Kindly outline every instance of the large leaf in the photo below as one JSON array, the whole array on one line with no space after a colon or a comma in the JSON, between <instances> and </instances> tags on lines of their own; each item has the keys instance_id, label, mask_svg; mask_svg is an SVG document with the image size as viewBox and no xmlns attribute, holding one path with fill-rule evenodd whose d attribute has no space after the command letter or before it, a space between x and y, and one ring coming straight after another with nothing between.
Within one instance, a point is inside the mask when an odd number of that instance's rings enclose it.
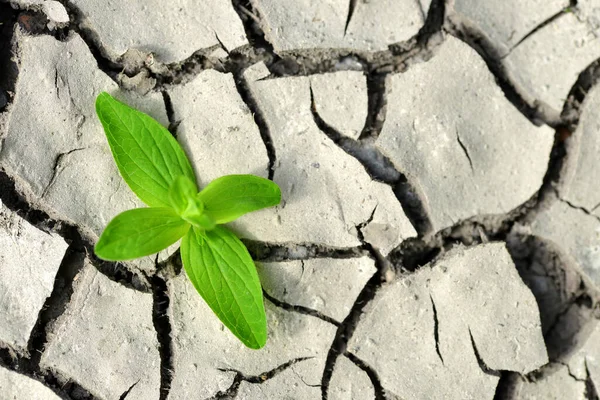
<instances>
[{"instance_id":1,"label":"large leaf","mask_svg":"<svg viewBox=\"0 0 600 400\"><path fill-rule=\"evenodd\" d=\"M169 189L177 176L186 175L195 185L195 176L192 168L183 150L166 128L149 116L130 107L114 99L107 93L101 93L96 100L96 111L105 131L114 159L123 178L135 194L147 205L155 207L170 207Z\"/></svg>"},{"instance_id":2,"label":"large leaf","mask_svg":"<svg viewBox=\"0 0 600 400\"><path fill-rule=\"evenodd\" d=\"M224 227L218 226L207 232L196 228L191 228L181 242L181 255L184 267L189 278L198 292L222 322L249 348L258 349L265 345L267 337L267 327L261 287L255 266L246 248L236 236Z\"/></svg>"},{"instance_id":3,"label":"large leaf","mask_svg":"<svg viewBox=\"0 0 600 400\"><path fill-rule=\"evenodd\" d=\"M107 225L95 247L95 254L102 259L113 261L129 260L156 253L166 248L184 236L191 226L185 221L171 208L140 208L123 212L116 217Z\"/></svg>"},{"instance_id":4,"label":"large leaf","mask_svg":"<svg viewBox=\"0 0 600 400\"><path fill-rule=\"evenodd\" d=\"M281 199L281 193L278 185L267 179L252 175L227 175L214 180L210 183L200 192L199 197L203 202L207 213L214 219L217 224L223 224L234 220L247 213L279 204Z\"/></svg>"}]
</instances>

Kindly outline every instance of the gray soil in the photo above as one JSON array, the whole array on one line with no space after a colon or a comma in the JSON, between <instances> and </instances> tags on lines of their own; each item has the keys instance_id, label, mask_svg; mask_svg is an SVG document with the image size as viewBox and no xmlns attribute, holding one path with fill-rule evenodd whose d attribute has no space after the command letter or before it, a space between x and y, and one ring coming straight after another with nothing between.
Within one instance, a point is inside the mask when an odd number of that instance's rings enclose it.
<instances>
[{"instance_id":1,"label":"gray soil","mask_svg":"<svg viewBox=\"0 0 600 400\"><path fill-rule=\"evenodd\" d=\"M157 0L104 1L88 0L0 0L0 399L349 399L600 400L600 99L600 3L595 0L476 1L472 0L219 0L166 2ZM231 224L254 258L263 287L269 328L268 345L258 351L245 348L220 322L196 292L182 269L177 244L154 256L126 263L105 262L94 256L93 247L106 224L121 211L143 205L120 178L94 110L94 99L103 90L147 113L165 125L189 155L201 186L224 174L254 174L271 179L283 189L280 206L248 215Z\"/></svg>"}]
</instances>

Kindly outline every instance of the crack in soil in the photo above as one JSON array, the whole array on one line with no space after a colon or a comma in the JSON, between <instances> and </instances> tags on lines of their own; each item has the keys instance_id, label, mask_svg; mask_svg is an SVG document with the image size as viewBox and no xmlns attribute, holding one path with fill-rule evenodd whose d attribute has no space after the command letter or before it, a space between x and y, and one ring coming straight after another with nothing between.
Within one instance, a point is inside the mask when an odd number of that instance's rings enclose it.
<instances>
[{"instance_id":1,"label":"crack in soil","mask_svg":"<svg viewBox=\"0 0 600 400\"><path fill-rule=\"evenodd\" d=\"M199 74L205 70L212 69L222 72L230 72L223 67L223 62L216 58L210 55L221 46L217 44L212 46L194 51L190 56L183 60L165 64L159 62L152 56L142 69L132 72L131 76L146 70L148 71L148 76L156 81L154 88L156 90L163 90L176 85L181 85L191 81Z\"/></svg>"},{"instance_id":2,"label":"crack in soil","mask_svg":"<svg viewBox=\"0 0 600 400\"><path fill-rule=\"evenodd\" d=\"M17 21L18 12L11 7L9 3L0 3L0 70L4 72L0 76L0 115L13 100L18 71L16 61L12 59L13 47L13 28ZM2 118L0 118L0 128L3 128L2 124ZM3 136L0 132L0 138Z\"/></svg>"},{"instance_id":3,"label":"crack in soil","mask_svg":"<svg viewBox=\"0 0 600 400\"><path fill-rule=\"evenodd\" d=\"M558 362L558 364L562 365L566 370L568 375L574 380L578 382L582 382L585 383L587 379L587 375L585 379L577 377L571 370L570 365L564 362ZM587 371L587 362L586 364L586 373Z\"/></svg>"},{"instance_id":4,"label":"crack in soil","mask_svg":"<svg viewBox=\"0 0 600 400\"><path fill-rule=\"evenodd\" d=\"M349 0L349 4L347 16L344 29L344 36L346 35L348 28L349 25L352 19L352 17L355 11L357 6L358 0Z\"/></svg>"},{"instance_id":5,"label":"crack in soil","mask_svg":"<svg viewBox=\"0 0 600 400\"><path fill-rule=\"evenodd\" d=\"M287 311L295 312L297 313L314 317L338 327L342 324L333 318L317 310L307 307L300 305L295 305L276 299L263 289L263 293L264 297L274 305Z\"/></svg>"},{"instance_id":6,"label":"crack in soil","mask_svg":"<svg viewBox=\"0 0 600 400\"><path fill-rule=\"evenodd\" d=\"M180 120L176 120L174 116L175 112L171 98L169 94L166 90L161 91L163 99L167 116L167 119L169 122L168 130L175 139L177 139L177 129L181 122Z\"/></svg>"},{"instance_id":7,"label":"crack in soil","mask_svg":"<svg viewBox=\"0 0 600 400\"><path fill-rule=\"evenodd\" d=\"M40 359L47 343L51 325L64 313L73 293L73 287L74 279L78 273L82 270L85 262L85 253L76 250L71 245L67 250L58 270L55 279L52 292L45 302L38 315L38 318L31 332L27 347L30 358L23 361L27 364L26 369L34 370L39 369Z\"/></svg>"},{"instance_id":8,"label":"crack in soil","mask_svg":"<svg viewBox=\"0 0 600 400\"><path fill-rule=\"evenodd\" d=\"M275 59L279 59L274 53L272 44L265 38L265 34L261 25L261 17L259 12L255 9L250 0L232 0L231 2L233 7L240 19L244 28L248 41L254 49L259 49L272 55Z\"/></svg>"},{"instance_id":9,"label":"crack in soil","mask_svg":"<svg viewBox=\"0 0 600 400\"><path fill-rule=\"evenodd\" d=\"M365 307L375 296L378 289L385 283L393 279L394 275L394 266L372 245L364 241L364 237L361 229L369 223L373 218L375 212L375 208L368 220L360 224L356 228L359 240L362 242L364 248L375 262L375 266L377 270L365 285L357 297L350 311L337 330L331 346L328 352L322 377L321 386L322 399L327 400L329 385L333 376L333 372L339 356L346 353L348 343L357 327Z\"/></svg>"},{"instance_id":10,"label":"crack in soil","mask_svg":"<svg viewBox=\"0 0 600 400\"><path fill-rule=\"evenodd\" d=\"M386 398L377 373L345 348L360 320L362 311L383 284L390 279L390 271L411 272L434 260L447 249L458 243L470 246L489 240L505 240L514 224L529 221L544 207L556 200L554 189L564 174L564 163L571 149L565 144L578 124L581 106L588 91L600 79L600 59L581 72L559 117L552 114L544 104L527 104L518 87L508 77L492 47L476 29L447 19L445 0L433 0L424 26L413 39L390 46L387 51L367 53L345 49L305 50L276 54L262 31L260 17L248 0L232 0L232 4L243 24L250 45L231 50L225 59L217 60L208 56L218 46L199 50L185 60L165 65L157 63L131 69L103 46L99 36L86 22L86 16L69 0L59 0L68 10L71 21L66 30L40 33L64 39L71 31L81 36L96 59L100 69L118 83L118 74L124 70L132 76L146 69L157 82L155 89L185 83L207 68L233 73L240 96L253 113L269 156L269 178L274 177L276 156L270 133L259 108L242 79L243 69L263 60L274 77L307 75L359 67L367 74L368 114L359 141L350 140L325 124L316 111L313 97L311 110L318 127L342 149L360 161L372 178L391 185L402 206L421 237L406 240L386 258L367 243L351 248L334 248L311 243L277 244L244 240L254 259L264 261L300 260L323 257L346 258L369 256L375 260L377 271L363 288L347 317L341 323L310 309L281 302L265 293L265 297L279 307L319 318L336 325L338 329L328 353L321 384L322 397L326 400L328 387L338 357L343 354L369 375L379 398ZM411 64L428 59L441 43L445 30L462 39L481 55L508 100L533 123L545 123L556 128L556 136L546 175L540 189L531 199L507 214L496 216L476 216L432 235L426 235L431 229L425 202L387 158L368 143L377 139L386 117L386 74L405 71ZM91 254L95 266L111 279L136 290L154 293L153 318L161 353L161 400L167 397L173 374L171 324L168 314L169 302L165 279L156 275L144 279L120 264L103 262L93 257L93 246L82 235L77 227L51 218L44 212L32 206L16 188L14 179L0 170L0 198L6 206L40 229L57 233L70 243L70 256ZM69 302L59 299L56 283L46 309L41 311L29 347L35 362L20 356L8 346L0 345L0 363L10 369L37 379L65 398L94 399L93 395L79 384L49 371L39 369L39 352L45 344L48 326ZM234 398L242 381L259 384L291 366L309 358L298 358L258 376L247 376L238 371L230 388L215 395L214 399ZM495 399L500 399L520 375L516 373L490 370L481 358L470 330L473 350L482 371L500 377ZM11 11L7 3L1 3L0 20L14 24L23 11ZM171 131L175 135L178 121L173 121L173 108L167 93L162 91ZM16 65L9 67L14 76L0 77L0 87L10 93L16 81ZM9 65L5 46L0 48L0 66ZM431 298L434 314L434 335L438 336L437 310ZM68 282L73 271L63 271L62 263L59 277ZM588 399L598 393L589 379ZM157 265L158 269L170 262L177 265L177 257ZM439 348L439 338L436 336L436 350L443 363ZM458 141L473 166L469 155L457 135ZM353 13L349 12L347 26ZM580 301L587 301L585 293Z\"/></svg>"},{"instance_id":11,"label":"crack in soil","mask_svg":"<svg viewBox=\"0 0 600 400\"><path fill-rule=\"evenodd\" d=\"M314 121L318 128L322 132L340 148L358 161L373 180L387 184L391 187L407 217L420 236L427 234L431 229L432 225L425 207L426 202L414 185L410 183L405 175L396 169L392 162L376 147L353 139L343 135L322 119L317 110L313 91L311 86L310 90L311 102L311 111Z\"/></svg>"},{"instance_id":12,"label":"crack in soil","mask_svg":"<svg viewBox=\"0 0 600 400\"><path fill-rule=\"evenodd\" d=\"M367 256L368 252L361 246L341 248L314 243L276 243L264 242L247 239L241 239L255 262L279 262L305 260L324 258L343 259L358 258ZM165 260L157 264L157 269L164 274L175 276L180 275L182 267L179 248Z\"/></svg>"},{"instance_id":13,"label":"crack in soil","mask_svg":"<svg viewBox=\"0 0 600 400\"><path fill-rule=\"evenodd\" d=\"M359 137L358 141L369 140L374 141L379 137L385 120L387 109L387 100L386 96L387 92L386 88L387 74L368 73L366 77L368 104L368 111L364 126Z\"/></svg>"},{"instance_id":14,"label":"crack in soil","mask_svg":"<svg viewBox=\"0 0 600 400\"><path fill-rule=\"evenodd\" d=\"M511 52L538 32L550 24L566 14L574 5L572 0L571 4L548 18L544 21L543 21L535 27L524 36L515 44L510 48L506 55L501 58L506 58Z\"/></svg>"},{"instance_id":15,"label":"crack in soil","mask_svg":"<svg viewBox=\"0 0 600 400\"><path fill-rule=\"evenodd\" d=\"M106 48L103 44L99 34L92 28L83 12L70 0L57 0L63 5L67 12L70 20L69 29L78 34L84 41L92 54L98 63L98 67L117 83L116 75L126 67L118 62L111 54L110 50Z\"/></svg>"},{"instance_id":16,"label":"crack in soil","mask_svg":"<svg viewBox=\"0 0 600 400\"><path fill-rule=\"evenodd\" d=\"M320 258L333 258L337 259L360 258L368 254L362 246L350 247L336 247L315 243L274 243L258 241L247 239L242 239L242 241L248 249L254 260L260 262L278 262L283 261L306 260Z\"/></svg>"},{"instance_id":17,"label":"crack in soil","mask_svg":"<svg viewBox=\"0 0 600 400\"><path fill-rule=\"evenodd\" d=\"M476 216L470 220L461 222L430 237L410 239L404 242L388 256L395 268L401 271L413 271L433 261L446 250L459 243L469 246L489 241L505 241L513 226L516 222L526 217L542 200L537 192L530 200L507 214L489 218L489 220ZM362 291L348 316L343 322L337 333L327 358L322 384L322 393L323 399L327 399L327 389L332 376L333 370L338 355L346 351L347 344L359 321L362 310L367 303L374 298L376 291L382 286L382 273L373 276ZM560 177L561 168L566 152L560 152L550 159L548 171L540 191L551 187L552 183ZM476 357L481 369L496 376L500 376L502 371L493 371L487 367L481 358L471 335L472 343ZM502 387L497 391L502 392ZM556 143L560 145L558 139Z\"/></svg>"},{"instance_id":18,"label":"crack in soil","mask_svg":"<svg viewBox=\"0 0 600 400\"><path fill-rule=\"evenodd\" d=\"M311 359L314 357L300 357L287 362L271 370L254 376L246 375L239 371L234 369L219 369L220 371L227 372L232 372L236 373L233 383L227 390L219 392L209 399L207 400L231 400L236 398L241 383L246 382L252 384L261 384L274 377L287 369L300 362Z\"/></svg>"},{"instance_id":19,"label":"crack in soil","mask_svg":"<svg viewBox=\"0 0 600 400\"><path fill-rule=\"evenodd\" d=\"M169 313L170 300L166 280L155 274L148 279L152 285L153 304L152 317L154 327L157 335L158 349L160 357L160 400L167 400L173 378L174 364L173 357L172 322Z\"/></svg>"},{"instance_id":20,"label":"crack in soil","mask_svg":"<svg viewBox=\"0 0 600 400\"><path fill-rule=\"evenodd\" d=\"M54 184L59 172L59 168L64 158L73 153L81 150L85 150L87 148L77 148L61 153L57 155L54 161L52 174L51 178L39 198L44 198L49 190Z\"/></svg>"},{"instance_id":21,"label":"crack in soil","mask_svg":"<svg viewBox=\"0 0 600 400\"><path fill-rule=\"evenodd\" d=\"M251 112L253 116L255 123L258 128L268 156L269 161L268 166L268 179L273 180L275 172L275 167L277 159L276 155L276 151L271 134L270 129L261 110L253 96L243 76L243 70L238 70L233 74L236 87L241 98Z\"/></svg>"},{"instance_id":22,"label":"crack in soil","mask_svg":"<svg viewBox=\"0 0 600 400\"><path fill-rule=\"evenodd\" d=\"M515 372L509 371L502 371L495 392L493 400L518 400L518 397L520 385L523 381L520 374Z\"/></svg>"},{"instance_id":23,"label":"crack in soil","mask_svg":"<svg viewBox=\"0 0 600 400\"><path fill-rule=\"evenodd\" d=\"M587 95L591 88L597 84L600 79L600 59L598 59L589 64L578 76L577 80L567 95L567 99L561 113L561 117L565 125L569 127L570 132L574 132L579 120L582 110L582 106ZM568 135L564 137L565 141L569 136Z\"/></svg>"},{"instance_id":24,"label":"crack in soil","mask_svg":"<svg viewBox=\"0 0 600 400\"><path fill-rule=\"evenodd\" d=\"M45 212L33 206L17 188L13 178L0 168L0 201L9 209L35 227L47 233L55 233L60 236L75 249L86 253L91 263L104 275L110 279L127 287L142 292L149 292L149 285L140 273L129 270L124 264L104 261L95 256L93 243L85 237L80 228L64 221L53 219Z\"/></svg>"},{"instance_id":25,"label":"crack in soil","mask_svg":"<svg viewBox=\"0 0 600 400\"><path fill-rule=\"evenodd\" d=\"M461 139L457 128L456 131L456 135L457 141L468 161L471 171L472 172L474 172L474 169L472 160L467 148Z\"/></svg>"},{"instance_id":26,"label":"crack in soil","mask_svg":"<svg viewBox=\"0 0 600 400\"><path fill-rule=\"evenodd\" d=\"M139 382L139 380L135 382L119 397L119 400L125 400L132 390Z\"/></svg>"},{"instance_id":27,"label":"crack in soil","mask_svg":"<svg viewBox=\"0 0 600 400\"><path fill-rule=\"evenodd\" d=\"M30 361L25 357L20 355L17 351L7 344L0 342L0 366L29 378L36 380L51 390L58 396L63 399L72 400L102 400L92 394L92 392L79 383L68 377L66 377L55 371L48 369L42 369L38 366L32 367Z\"/></svg>"},{"instance_id":28,"label":"crack in soil","mask_svg":"<svg viewBox=\"0 0 600 400\"><path fill-rule=\"evenodd\" d=\"M213 69L226 73L240 71L259 62L264 62L274 76L295 76L351 69L356 69L357 65L367 72L374 71L378 74L404 70L412 63L427 59L434 48L441 43L439 39L445 12L444 0L434 0L432 7L424 26L414 38L407 41L390 45L388 50L373 52L358 51L350 49L306 49L276 54L271 44L265 39L260 20L260 16L248 0L232 0L232 5L242 22L250 45L229 49L229 55L224 59L218 59L209 55L222 45L218 44L204 49L199 49L186 59L166 64L159 62L149 53L146 61L141 65L137 62L130 62L123 56L114 55L112 50L103 45L100 35L91 25L82 10L70 0L59 0L67 11L70 21L67 27L57 32L40 32L40 34L50 34L63 40L73 33L78 34L84 41L97 62L99 68L122 88L129 91L133 88L121 82L120 74L125 73L128 78L144 72L149 79L155 79L154 89L159 90L188 82L205 69Z\"/></svg>"},{"instance_id":29,"label":"crack in soil","mask_svg":"<svg viewBox=\"0 0 600 400\"><path fill-rule=\"evenodd\" d=\"M215 36L217 41L222 49L229 55L230 54L230 50L226 47L219 37L217 33L215 31Z\"/></svg>"},{"instance_id":30,"label":"crack in soil","mask_svg":"<svg viewBox=\"0 0 600 400\"><path fill-rule=\"evenodd\" d=\"M590 217L594 218L600 222L600 216L598 216L594 214L589 210L585 207L576 205L570 201L563 198L557 193L557 197L559 201L565 204L571 208L575 210L579 211L585 214Z\"/></svg>"},{"instance_id":31,"label":"crack in soil","mask_svg":"<svg viewBox=\"0 0 600 400\"><path fill-rule=\"evenodd\" d=\"M596 386L590 374L589 367L586 358L585 363L585 369L586 373L585 384L585 392L586 400L600 400L600 395Z\"/></svg>"},{"instance_id":32,"label":"crack in soil","mask_svg":"<svg viewBox=\"0 0 600 400\"><path fill-rule=\"evenodd\" d=\"M434 336L435 342L436 352L442 364L444 364L444 360L440 350L439 341L439 323L436 306L432 296L430 293L430 298L432 306L433 313L434 327Z\"/></svg>"},{"instance_id":33,"label":"crack in soil","mask_svg":"<svg viewBox=\"0 0 600 400\"><path fill-rule=\"evenodd\" d=\"M578 152L578 148L575 148L571 143L567 143L565 139L571 136L571 130L562 125L556 128L554 142L550 154L548 166L540 188L534 196L535 200L535 204L527 210L524 213L518 220L519 224L527 225L535 219L539 213L546 209L556 201L556 197L557 191L560 191L565 182L562 181L562 177L568 173L569 164L568 159L568 154Z\"/></svg>"},{"instance_id":34,"label":"crack in soil","mask_svg":"<svg viewBox=\"0 0 600 400\"><path fill-rule=\"evenodd\" d=\"M549 324L548 328L544 334L545 343L549 348L548 350L550 362L557 362L568 358L575 349L575 343L565 349L561 347L563 336L561 332L557 333L555 331L564 329L565 325L568 326L563 320L573 309L573 307L577 307L579 312L584 314L579 322L583 325L590 321L594 318L594 311L600 311L600 303L597 298L595 299L591 293L592 289L585 286L582 281L578 292L574 295L565 306L562 311L557 314L553 322ZM538 371L542 373L544 369L543 365L540 369L529 374L533 375L539 375Z\"/></svg>"},{"instance_id":35,"label":"crack in soil","mask_svg":"<svg viewBox=\"0 0 600 400\"><path fill-rule=\"evenodd\" d=\"M527 101L523 95L523 90L512 80L501 62L501 57L495 48L486 37L485 33L480 31L477 27L470 25L459 16L453 15L447 22L445 29L452 35L463 41L477 52L486 64L488 69L495 78L497 84L504 94L506 98L515 108L535 125L547 124L552 127L556 128L561 125L560 117L546 104L538 100L532 104Z\"/></svg>"},{"instance_id":36,"label":"crack in soil","mask_svg":"<svg viewBox=\"0 0 600 400\"><path fill-rule=\"evenodd\" d=\"M364 361L351 352L347 351L343 354L359 368L365 372L369 378L373 386L374 390L375 400L386 400L386 395L385 390L382 385L378 374L375 369L374 369Z\"/></svg>"},{"instance_id":37,"label":"crack in soil","mask_svg":"<svg viewBox=\"0 0 600 400\"><path fill-rule=\"evenodd\" d=\"M485 362L480 355L470 328L469 326L469 333L471 345L478 364L481 370L487 375L495 376L496 377L500 377L503 371L495 370L488 367Z\"/></svg>"}]
</instances>

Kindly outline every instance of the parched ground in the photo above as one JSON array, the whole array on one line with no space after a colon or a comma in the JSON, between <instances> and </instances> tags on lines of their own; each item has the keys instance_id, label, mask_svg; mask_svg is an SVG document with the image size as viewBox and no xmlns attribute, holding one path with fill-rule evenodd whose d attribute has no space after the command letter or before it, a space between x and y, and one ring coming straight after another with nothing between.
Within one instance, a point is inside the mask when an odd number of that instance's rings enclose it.
<instances>
[{"instance_id":1,"label":"parched ground","mask_svg":"<svg viewBox=\"0 0 600 400\"><path fill-rule=\"evenodd\" d=\"M20 399L341 399L599 400L600 383L600 2L596 0L432 0L174 0L0 0L0 399ZM94 98L104 90L156 118L168 128L190 156L202 185L223 174L250 173L272 179L283 189L282 205L246 216L231 225L249 247L262 279L269 327L269 343L260 351L249 350L227 331L195 291L181 267L176 246L155 256L128 263L106 263L94 257L93 246L106 223L120 211L142 205L120 178L94 110Z\"/></svg>"}]
</instances>

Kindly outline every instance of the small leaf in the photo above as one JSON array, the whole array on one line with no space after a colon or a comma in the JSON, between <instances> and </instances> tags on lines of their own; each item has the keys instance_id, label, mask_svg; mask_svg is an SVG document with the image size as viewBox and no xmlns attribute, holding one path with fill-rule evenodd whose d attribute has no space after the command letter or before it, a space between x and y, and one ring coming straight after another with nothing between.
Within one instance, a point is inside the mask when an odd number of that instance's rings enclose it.
<instances>
[{"instance_id":1,"label":"small leaf","mask_svg":"<svg viewBox=\"0 0 600 400\"><path fill-rule=\"evenodd\" d=\"M277 184L267 179L252 175L227 175L214 180L211 182L200 192L199 197L204 203L206 212L214 219L217 224L223 224L234 220L247 213L279 204L281 200L281 194L280 189Z\"/></svg>"},{"instance_id":2,"label":"small leaf","mask_svg":"<svg viewBox=\"0 0 600 400\"><path fill-rule=\"evenodd\" d=\"M170 207L169 194L169 189L177 176L184 175L195 183L195 176L192 168L183 150L166 128L149 116L126 105L114 99L108 93L102 92L96 100L96 111L105 131L114 159L123 178L135 194L146 204L153 207Z\"/></svg>"},{"instance_id":3,"label":"small leaf","mask_svg":"<svg viewBox=\"0 0 600 400\"><path fill-rule=\"evenodd\" d=\"M186 210L191 199L195 198L198 192L196 184L187 177L183 175L176 177L169 190L169 194L170 204L175 210L180 215Z\"/></svg>"},{"instance_id":4,"label":"small leaf","mask_svg":"<svg viewBox=\"0 0 600 400\"><path fill-rule=\"evenodd\" d=\"M196 186L190 179L184 176L178 176L175 180L169 191L171 205L182 218L193 225L200 228L209 230L214 228L216 224L212 217L203 212L205 208L203 202L199 199Z\"/></svg>"},{"instance_id":5,"label":"small leaf","mask_svg":"<svg viewBox=\"0 0 600 400\"><path fill-rule=\"evenodd\" d=\"M267 327L261 287L257 272L253 262L245 246L233 233L221 226L217 226L212 231L205 231L195 228L190 229L182 241L181 248L181 256L184 267L189 278L198 292L223 323L236 336L249 348L258 349L265 345L267 337Z\"/></svg>"},{"instance_id":6,"label":"small leaf","mask_svg":"<svg viewBox=\"0 0 600 400\"><path fill-rule=\"evenodd\" d=\"M97 256L105 260L114 261L128 260L156 253L166 248L184 236L191 226L170 208L140 208L126 211L118 215L107 225L95 247L95 252Z\"/></svg>"},{"instance_id":7,"label":"small leaf","mask_svg":"<svg viewBox=\"0 0 600 400\"><path fill-rule=\"evenodd\" d=\"M182 218L193 225L199 228L207 230L212 230L216 225L216 223L212 217L204 211L204 205L200 199L195 197L196 198L191 199L185 211L181 215Z\"/></svg>"}]
</instances>

